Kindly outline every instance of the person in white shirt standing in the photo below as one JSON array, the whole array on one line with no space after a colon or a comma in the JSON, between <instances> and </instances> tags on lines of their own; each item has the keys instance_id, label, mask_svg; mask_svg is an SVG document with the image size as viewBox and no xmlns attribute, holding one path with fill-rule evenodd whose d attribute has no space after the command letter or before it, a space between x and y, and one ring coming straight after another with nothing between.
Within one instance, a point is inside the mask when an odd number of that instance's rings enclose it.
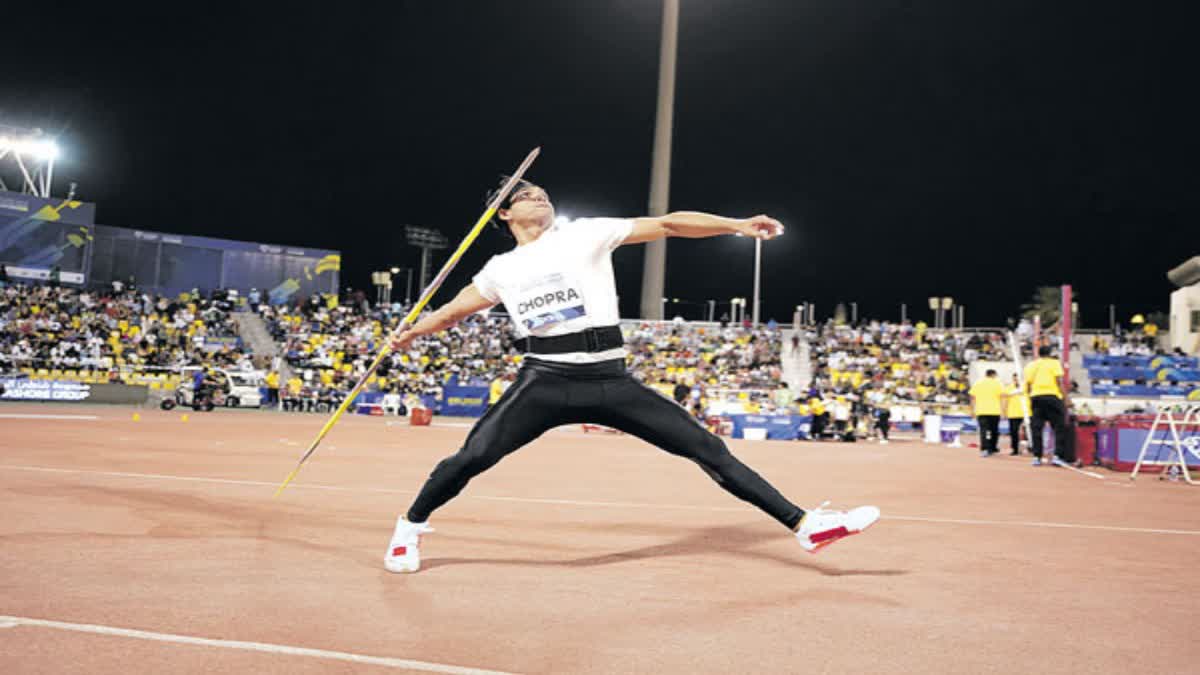
<instances>
[{"instance_id":1,"label":"person in white shirt standing","mask_svg":"<svg viewBox=\"0 0 1200 675\"><path fill-rule=\"evenodd\" d=\"M497 215L516 242L514 250L493 257L454 299L415 324L392 343L397 354L407 352L415 338L444 330L473 314L501 303L507 308L526 356L516 381L474 426L461 449L438 464L405 515L399 518L385 557L385 568L394 572L416 572L420 567L419 536L432 531L426 521L434 511L459 494L469 480L556 425L589 422L616 428L700 465L723 489L754 505L793 531L804 548L812 553L841 538L863 531L879 518L880 510L870 505L843 512L818 508L807 512L786 499L764 479L733 456L720 438L709 432L679 406L636 380L627 371L611 257L614 248L672 237L697 238L733 234L772 239L784 231L780 222L765 216L737 220L696 212L676 212L665 216L628 219L590 218L555 227L554 208L545 190L523 181L500 206Z\"/></svg>"}]
</instances>

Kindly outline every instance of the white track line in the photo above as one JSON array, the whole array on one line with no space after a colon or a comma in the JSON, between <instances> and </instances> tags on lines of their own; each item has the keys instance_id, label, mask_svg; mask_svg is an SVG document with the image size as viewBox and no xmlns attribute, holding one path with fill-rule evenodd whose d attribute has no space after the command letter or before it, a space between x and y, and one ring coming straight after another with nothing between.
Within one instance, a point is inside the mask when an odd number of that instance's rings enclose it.
<instances>
[{"instance_id":1,"label":"white track line","mask_svg":"<svg viewBox=\"0 0 1200 675\"><path fill-rule=\"evenodd\" d=\"M0 628L27 626L138 639L144 640L259 652L291 656L301 656L404 669L458 675L513 675L502 671L487 670L399 658L380 657L344 652L266 643L214 639L90 624L83 624L10 616L0 616Z\"/></svg>"},{"instance_id":2,"label":"white track line","mask_svg":"<svg viewBox=\"0 0 1200 675\"><path fill-rule=\"evenodd\" d=\"M101 418L99 416L89 415L67 415L45 414L0 414L0 419L38 419L61 420L96 420Z\"/></svg>"},{"instance_id":3,"label":"white track line","mask_svg":"<svg viewBox=\"0 0 1200 675\"><path fill-rule=\"evenodd\" d=\"M967 525L1073 529L1133 533L1200 536L1200 530L1167 529L1036 521L1011 521L943 518L897 515L884 515L885 520ZM578 500L564 499L476 495L461 495L458 499L590 507L684 510L718 512L744 512L748 507L730 507L632 502ZM0 465L0 470L7 470L65 474L236 485L276 488L277 483L263 481L127 472L104 471L17 465ZM412 491L391 488L343 486L305 483L293 484L289 488L357 493L416 494Z\"/></svg>"}]
</instances>

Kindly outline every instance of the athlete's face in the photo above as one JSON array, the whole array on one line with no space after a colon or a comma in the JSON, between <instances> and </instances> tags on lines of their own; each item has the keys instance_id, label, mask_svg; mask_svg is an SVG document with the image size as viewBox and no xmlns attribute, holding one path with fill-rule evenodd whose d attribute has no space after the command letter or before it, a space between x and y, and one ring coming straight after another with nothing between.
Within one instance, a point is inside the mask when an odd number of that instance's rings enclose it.
<instances>
[{"instance_id":1,"label":"athlete's face","mask_svg":"<svg viewBox=\"0 0 1200 675\"><path fill-rule=\"evenodd\" d=\"M545 227L554 221L554 208L545 190L536 186L527 186L519 189L511 197L509 210L500 212L501 218L507 222L536 223Z\"/></svg>"}]
</instances>

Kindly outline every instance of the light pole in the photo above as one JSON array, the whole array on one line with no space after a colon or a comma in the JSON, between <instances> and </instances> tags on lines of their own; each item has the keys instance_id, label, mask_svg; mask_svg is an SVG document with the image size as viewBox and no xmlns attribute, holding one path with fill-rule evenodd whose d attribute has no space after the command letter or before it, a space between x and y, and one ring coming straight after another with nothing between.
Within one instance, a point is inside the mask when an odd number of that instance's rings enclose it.
<instances>
[{"instance_id":1,"label":"light pole","mask_svg":"<svg viewBox=\"0 0 1200 675\"><path fill-rule=\"evenodd\" d=\"M389 282L388 291L388 299L387 301L389 305L392 303L391 293L392 285L392 279L400 273L402 268L393 266L390 270Z\"/></svg>"},{"instance_id":2,"label":"light pole","mask_svg":"<svg viewBox=\"0 0 1200 675\"><path fill-rule=\"evenodd\" d=\"M755 269L752 316L753 327L757 328L760 320L760 299L761 277L761 252L762 238L755 237Z\"/></svg>"},{"instance_id":3,"label":"light pole","mask_svg":"<svg viewBox=\"0 0 1200 675\"><path fill-rule=\"evenodd\" d=\"M650 188L649 215L653 217L665 215L668 209L671 156L671 149L678 26L679 0L664 0L657 104ZM642 317L648 319L662 319L662 306L658 299L664 294L664 285L666 250L666 238L646 243L642 284L641 305Z\"/></svg>"},{"instance_id":4,"label":"light pole","mask_svg":"<svg viewBox=\"0 0 1200 675\"><path fill-rule=\"evenodd\" d=\"M851 302L851 325L857 325L858 314L857 303L855 302Z\"/></svg>"},{"instance_id":5,"label":"light pole","mask_svg":"<svg viewBox=\"0 0 1200 675\"><path fill-rule=\"evenodd\" d=\"M947 297L942 297L940 300L940 306L943 313L950 310L954 307L954 303L953 298ZM942 328L946 328L946 323L945 319L941 319ZM953 324L953 316L950 316L951 322Z\"/></svg>"},{"instance_id":6,"label":"light pole","mask_svg":"<svg viewBox=\"0 0 1200 675\"><path fill-rule=\"evenodd\" d=\"M411 226L405 226L406 239L408 244L420 248L422 252L419 282L423 289L428 282L428 277L430 270L430 258L432 250L449 248L449 240L440 232L431 228Z\"/></svg>"},{"instance_id":7,"label":"light pole","mask_svg":"<svg viewBox=\"0 0 1200 675\"><path fill-rule=\"evenodd\" d=\"M733 316L733 322L736 324L740 324L744 322L745 318L746 302L746 298L742 297L736 297L731 299L731 312Z\"/></svg>"},{"instance_id":8,"label":"light pole","mask_svg":"<svg viewBox=\"0 0 1200 675\"><path fill-rule=\"evenodd\" d=\"M392 285L392 275L387 271L372 272L372 282L376 289L376 306L390 304L391 291Z\"/></svg>"}]
</instances>

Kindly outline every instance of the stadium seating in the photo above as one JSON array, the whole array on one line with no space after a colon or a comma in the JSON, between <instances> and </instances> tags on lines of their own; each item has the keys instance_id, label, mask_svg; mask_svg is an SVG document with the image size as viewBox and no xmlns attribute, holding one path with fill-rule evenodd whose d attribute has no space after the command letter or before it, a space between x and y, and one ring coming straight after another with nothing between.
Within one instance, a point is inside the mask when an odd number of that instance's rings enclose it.
<instances>
[{"instance_id":1,"label":"stadium seating","mask_svg":"<svg viewBox=\"0 0 1200 675\"><path fill-rule=\"evenodd\" d=\"M925 409L948 413L968 412L969 403L967 373L970 362L977 360L1008 360L1004 335L998 332L954 332L929 330L922 324L913 325L871 321L856 327L825 324L809 334L814 376L812 391L828 396L851 395L866 399L873 405L918 405Z\"/></svg>"},{"instance_id":2,"label":"stadium seating","mask_svg":"<svg viewBox=\"0 0 1200 675\"><path fill-rule=\"evenodd\" d=\"M48 286L11 284L0 290L0 369L25 375L32 379L94 383L117 381L168 389L177 386L179 368L190 365L231 367L246 360L224 299L196 297L188 294L175 298L152 296L133 289L99 292Z\"/></svg>"},{"instance_id":3,"label":"stadium seating","mask_svg":"<svg viewBox=\"0 0 1200 675\"><path fill-rule=\"evenodd\" d=\"M780 338L778 329L751 330L687 324L630 322L623 325L631 369L635 376L669 395L676 382L702 389L742 390L775 388L780 380ZM328 386L344 394L365 371L381 340L398 322L401 315L385 309L368 310L343 304L335 307L312 299L290 306L263 306L258 308L274 337L283 344L286 361L300 374L302 391ZM497 316L474 316L440 334L417 339L407 353L390 355L366 390L370 392L393 391L435 400L447 386L486 386L502 375L515 373L522 359L507 317Z\"/></svg>"},{"instance_id":4,"label":"stadium seating","mask_svg":"<svg viewBox=\"0 0 1200 675\"><path fill-rule=\"evenodd\" d=\"M1102 354L1086 354L1083 360L1084 368L1092 381L1091 390L1095 395L1152 398L1163 396L1195 397L1200 391L1200 358L1188 356L1133 354L1125 355Z\"/></svg>"},{"instance_id":5,"label":"stadium seating","mask_svg":"<svg viewBox=\"0 0 1200 675\"><path fill-rule=\"evenodd\" d=\"M229 313L232 308L219 294L217 298L152 296L133 289L99 292L57 287L12 285L0 290L0 368L36 379L90 383L122 382L170 392L179 385L181 368L194 365L233 368L249 365ZM781 383L781 342L779 329L705 326L683 323L626 322L623 326L633 375L670 396L679 383L693 388L695 400L726 398L755 413ZM402 317L388 310L327 303L321 296L290 305L261 305L257 308L296 376L294 382L280 382L281 395L294 390L293 399L312 401L342 398L365 372L384 338ZM406 353L391 354L368 382L367 392L396 392L438 401L445 387L487 387L498 378L514 374L523 360L506 316L474 316L442 333L417 339Z\"/></svg>"}]
</instances>

